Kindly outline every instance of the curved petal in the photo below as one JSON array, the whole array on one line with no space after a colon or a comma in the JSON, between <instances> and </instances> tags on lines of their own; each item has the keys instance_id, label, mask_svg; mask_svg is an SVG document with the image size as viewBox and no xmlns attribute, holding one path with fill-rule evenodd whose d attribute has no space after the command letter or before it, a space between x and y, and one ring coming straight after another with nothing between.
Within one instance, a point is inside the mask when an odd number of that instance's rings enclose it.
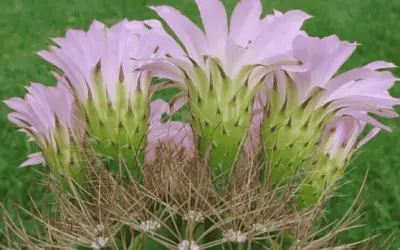
<instances>
[{"instance_id":1,"label":"curved petal","mask_svg":"<svg viewBox=\"0 0 400 250\"><path fill-rule=\"evenodd\" d=\"M397 68L397 66L392 63L383 61L375 61L363 67L373 70L383 69L392 68Z\"/></svg>"},{"instance_id":2,"label":"curved petal","mask_svg":"<svg viewBox=\"0 0 400 250\"><path fill-rule=\"evenodd\" d=\"M249 41L254 41L259 34L260 31L259 27L260 23L260 16L262 12L262 8L260 0L241 0L236 6L233 13L231 18L230 29L230 38L232 38L236 44L242 47L246 47L249 43Z\"/></svg>"},{"instance_id":3,"label":"curved petal","mask_svg":"<svg viewBox=\"0 0 400 250\"><path fill-rule=\"evenodd\" d=\"M228 27L227 16L225 8L222 3L218 0L195 0L198 6L207 37L208 42L209 55L218 57L225 61L225 55L224 55L226 43L228 36Z\"/></svg>"},{"instance_id":4,"label":"curved petal","mask_svg":"<svg viewBox=\"0 0 400 250\"><path fill-rule=\"evenodd\" d=\"M340 41L337 36L331 36L323 38L324 39L310 37L302 35L296 38L293 43L294 49L294 57L304 63L306 68L308 68L307 74L307 78L301 81L309 82L310 89L315 86L324 87L325 85L339 69L343 64L352 54L356 48L357 44L352 44L344 41ZM295 80L304 76L302 73L294 74Z\"/></svg>"},{"instance_id":5,"label":"curved petal","mask_svg":"<svg viewBox=\"0 0 400 250\"><path fill-rule=\"evenodd\" d=\"M392 130L391 128L387 126L375 119L371 117L366 114L358 113L353 113L352 116L360 120L370 124L378 128L384 129L385 130L389 132L392 132Z\"/></svg>"},{"instance_id":6,"label":"curved petal","mask_svg":"<svg viewBox=\"0 0 400 250\"><path fill-rule=\"evenodd\" d=\"M292 10L287 12L280 17L278 17L271 23L266 23L262 29L263 30L262 34L255 39L248 47L248 51L242 60L244 64L251 62L258 62L267 58L275 56L283 53L290 49L292 46L293 39L299 34L300 29L303 24L305 20L309 19L311 16L302 11L298 10Z\"/></svg>"},{"instance_id":7,"label":"curved petal","mask_svg":"<svg viewBox=\"0 0 400 250\"><path fill-rule=\"evenodd\" d=\"M361 140L360 141L357 145L357 148L359 148L363 146L363 145L369 141L379 133L381 129L379 128L374 128Z\"/></svg>"},{"instance_id":8,"label":"curved petal","mask_svg":"<svg viewBox=\"0 0 400 250\"><path fill-rule=\"evenodd\" d=\"M144 22L145 24L150 26L153 30L143 32L143 37L145 41L148 40L152 41L157 44L164 50L169 54L175 56L182 57L186 54L185 53L175 40L167 33L165 31L160 24L151 23L152 26L149 25L148 22Z\"/></svg>"},{"instance_id":9,"label":"curved petal","mask_svg":"<svg viewBox=\"0 0 400 250\"><path fill-rule=\"evenodd\" d=\"M171 28L182 42L188 52L189 56L202 65L202 56L206 54L206 49L207 41L205 36L203 32L194 24L186 17L177 10L171 7L167 6L156 6L158 7L151 6L150 8L157 12L160 17L164 19Z\"/></svg>"},{"instance_id":10,"label":"curved petal","mask_svg":"<svg viewBox=\"0 0 400 250\"><path fill-rule=\"evenodd\" d=\"M21 98L14 97L4 101L2 102L4 103L9 107L12 109L13 109L18 112L26 112L27 108L27 104L26 101Z\"/></svg>"},{"instance_id":11,"label":"curved petal","mask_svg":"<svg viewBox=\"0 0 400 250\"><path fill-rule=\"evenodd\" d=\"M37 152L39 153L35 153L28 155L28 159L19 166L21 168L32 165L45 164L45 160L42 154L43 153Z\"/></svg>"},{"instance_id":12,"label":"curved petal","mask_svg":"<svg viewBox=\"0 0 400 250\"><path fill-rule=\"evenodd\" d=\"M183 83L184 81L184 77L183 75L176 66L167 61L154 61L156 62L148 63L142 66L139 70L149 71L156 76L161 78L165 78L179 83Z\"/></svg>"}]
</instances>

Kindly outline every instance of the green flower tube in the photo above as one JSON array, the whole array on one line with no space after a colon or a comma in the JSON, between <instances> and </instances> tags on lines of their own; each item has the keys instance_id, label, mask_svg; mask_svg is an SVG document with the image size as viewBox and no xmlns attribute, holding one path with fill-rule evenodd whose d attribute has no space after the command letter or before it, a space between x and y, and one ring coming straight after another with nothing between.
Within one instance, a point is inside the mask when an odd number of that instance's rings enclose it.
<instances>
[{"instance_id":1,"label":"green flower tube","mask_svg":"<svg viewBox=\"0 0 400 250\"><path fill-rule=\"evenodd\" d=\"M140 39L139 33L146 28L142 22L125 20L109 28L95 20L87 32L79 30L69 30L64 38L53 39L59 47L51 46L48 51L40 51L39 55L63 71L66 84L74 95L80 108L81 114L86 120L89 139L96 152L105 157L118 160L121 156L130 168L138 158L144 156L143 150L145 145L149 122L149 109L152 92L151 85L152 75L148 72L140 72L136 70L144 63L137 59L155 56L156 44Z\"/></svg>"},{"instance_id":2,"label":"green flower tube","mask_svg":"<svg viewBox=\"0 0 400 250\"><path fill-rule=\"evenodd\" d=\"M20 98L14 98L4 101L14 112L10 113L8 117L10 121L20 127L20 131L24 132L30 136L30 141L34 141L39 145L41 152L29 155L28 160L21 164L22 167L39 164L46 164L50 169L52 174L56 177L60 177L60 175L67 175L73 178L77 181L83 181L82 164L85 159L83 155L84 151L85 127L83 120L80 118L78 110L72 94L60 83L55 87L48 87L32 82L31 86L27 87L28 93L24 99Z\"/></svg>"},{"instance_id":3,"label":"green flower tube","mask_svg":"<svg viewBox=\"0 0 400 250\"><path fill-rule=\"evenodd\" d=\"M388 127L373 118L369 114L390 118L398 117L397 113L393 110L393 106L400 103L399 99L393 98L388 91L398 79L390 72L377 70L395 67L390 63L379 61L334 76L343 63L347 60L356 48L357 44L340 41L336 36L326 37L322 39L309 37L303 33L295 39L293 53L296 58L301 61L307 70L303 72L277 71L269 76L258 93L256 103L263 111L261 127L254 127L253 135L259 132L266 150L271 169L272 180L275 184L284 183L291 177L300 176L307 183L311 183L312 187L307 194L303 189L302 195L308 197L304 200L312 201L310 197L314 197L314 202L327 180L329 185L333 183L343 174L345 165L344 158L349 159L352 151L348 149L344 150L335 149L331 151L323 145L331 143L332 137L326 137L326 130L338 119L345 119L340 117L349 117L357 124L370 124L377 128L391 131ZM355 144L339 138L342 147ZM353 142L358 136L360 131L351 136ZM342 138L342 134L332 136Z\"/></svg>"}]
</instances>

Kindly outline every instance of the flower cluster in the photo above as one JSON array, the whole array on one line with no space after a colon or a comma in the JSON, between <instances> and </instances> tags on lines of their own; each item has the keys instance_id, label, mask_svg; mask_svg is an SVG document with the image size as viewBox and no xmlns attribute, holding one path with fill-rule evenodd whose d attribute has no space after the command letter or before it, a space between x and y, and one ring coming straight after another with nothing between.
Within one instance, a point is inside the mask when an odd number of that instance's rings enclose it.
<instances>
[{"instance_id":1,"label":"flower cluster","mask_svg":"<svg viewBox=\"0 0 400 250\"><path fill-rule=\"evenodd\" d=\"M30 155L22 165L47 164L54 176L68 176L80 182L84 182L85 161L107 163L111 166L124 164L138 183L151 183L167 193L172 189L179 193L178 183L183 176L197 178L199 172L195 173L197 166L206 166L207 170L202 172L206 179L198 182L212 183L215 190L240 190L232 184L238 173L252 173L251 186L267 183L278 188L291 180L298 181L297 206L315 205L323 193L331 190L343 175L354 153L381 130L391 131L389 127L378 121L378 117L391 118L399 117L393 107L400 104L400 100L391 96L389 91L398 79L388 69L396 66L380 60L345 72L339 70L357 48L358 44L342 41L335 35L322 38L310 36L300 28L311 16L299 10L278 12L262 17L261 0L240 0L229 21L224 7L220 0L196 0L203 23L204 31L171 6L154 6L150 7L165 21L175 34L179 41L165 31L159 20L132 21L124 20L110 28L95 20L88 30L69 30L64 38L54 38L55 45L37 54L57 68L53 73L58 83L56 88L34 83L27 88L28 94L23 98L12 98L4 102L15 111L9 114L9 119L39 145L41 152ZM244 243L249 236L239 229L228 229L223 235L225 242ZM190 225L208 222L201 212L190 210L181 220ZM149 234L162 226L159 222L150 220L141 222L139 231ZM155 93L172 88L180 90L168 101L153 98ZM162 161L162 151L167 151L170 158L184 157L179 160L181 165L172 167ZM178 249L199 249L197 240L193 241L191 236L178 245ZM109 238L99 238L92 247L97 250L107 244ZM268 230L261 223L255 223L250 231L264 232ZM178 120L174 115L187 111L189 121ZM254 164L239 164L245 158L250 158ZM369 134L361 137L371 127ZM175 171L181 174L167 175ZM229 188L220 188L228 183Z\"/></svg>"},{"instance_id":2,"label":"flower cluster","mask_svg":"<svg viewBox=\"0 0 400 250\"><path fill-rule=\"evenodd\" d=\"M380 129L391 130L369 114L391 118L398 117L392 106L400 103L398 99L391 97L388 91L397 80L390 72L378 70L395 67L390 63L379 61L339 74L338 70L356 49L357 44L339 40L336 36L321 38L311 37L301 30L302 23L311 17L298 9L282 13L278 11L261 19L262 6L259 0L244 0L239 2L232 15L229 25L225 8L219 0L197 0L203 22L205 33L176 9L168 6L150 7L164 19L182 43L183 47L168 34L158 20L134 21L125 20L109 28L100 22L94 21L88 31L69 30L64 38L52 39L58 46L50 46L48 51L41 51L37 54L61 70L62 74L55 74L59 84L57 88L34 84L28 88L29 93L25 99L13 98L5 102L16 111L9 115L9 119L30 135L41 146L42 154L29 155L29 160L21 165L34 164L46 161L49 165L64 172L79 160L77 149L87 140L96 153L113 159L122 157L130 168L143 161L142 154L146 152L145 162L153 162L157 157L157 150L162 146L186 151L188 159L196 157L210 162L214 175L230 174L242 152L255 156L264 147L274 183L280 183L298 173L315 173L310 182L313 190L322 190L327 184L331 184L342 175L345 166L356 149L374 136ZM167 87L177 87L182 89L169 104L162 100L151 101L153 92ZM162 121L165 112L169 117L187 103L191 116L190 124L177 121ZM361 141L357 139L367 123L375 126L371 134ZM166 83L152 84L152 79L163 78Z\"/></svg>"}]
</instances>

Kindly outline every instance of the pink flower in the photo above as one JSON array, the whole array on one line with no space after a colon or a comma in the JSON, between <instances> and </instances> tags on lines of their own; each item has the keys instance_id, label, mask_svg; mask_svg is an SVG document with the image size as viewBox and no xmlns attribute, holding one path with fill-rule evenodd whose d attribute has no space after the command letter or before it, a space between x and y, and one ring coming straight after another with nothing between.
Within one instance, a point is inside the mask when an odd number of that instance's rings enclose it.
<instances>
[{"instance_id":1,"label":"pink flower","mask_svg":"<svg viewBox=\"0 0 400 250\"><path fill-rule=\"evenodd\" d=\"M21 167L43 163L46 163L54 168L67 168L70 162L77 161L75 151L79 145L82 145L82 141L85 133L85 127L81 120L72 94L60 83L55 87L47 87L37 83L33 83L27 88L28 92L24 99L20 98L12 98L3 102L15 111L8 115L9 120L18 126L22 132L24 132L30 136L30 141L35 141L40 147L42 152L29 155L28 160L21 164Z\"/></svg>"},{"instance_id":2,"label":"pink flower","mask_svg":"<svg viewBox=\"0 0 400 250\"><path fill-rule=\"evenodd\" d=\"M50 46L48 51L43 50L37 53L43 58L57 67L62 70L74 91L77 94L79 103L85 104L90 95L97 101L101 101L104 98L109 98L114 107L117 106L118 92L118 88L121 83L125 90L124 98L129 98L130 94L134 94L137 89L144 91L149 88L150 81L146 74L136 73L133 71L144 63L133 60L135 58L150 57L156 49L156 45L148 41L141 40L137 34L141 29L145 29L144 25L140 22L124 20L110 28L97 21L93 22L88 31L70 29L66 34L65 38L56 38L52 39L58 46Z\"/></svg>"},{"instance_id":3,"label":"pink flower","mask_svg":"<svg viewBox=\"0 0 400 250\"><path fill-rule=\"evenodd\" d=\"M121 156L129 166L133 166L134 156L144 147L149 117L149 104L155 88L151 86L152 76L150 72L137 71L145 62L140 59L156 57L159 50L154 42L140 38L140 34L147 29L142 22L124 20L109 28L100 22L94 21L87 32L80 30L69 30L64 38L57 38L52 40L59 46L50 46L49 51L39 51L39 55L63 71L66 84L76 98L81 114L87 121L88 135L96 152L101 155L115 159Z\"/></svg>"},{"instance_id":4,"label":"pink flower","mask_svg":"<svg viewBox=\"0 0 400 250\"><path fill-rule=\"evenodd\" d=\"M393 106L400 104L400 100L391 96L388 91L398 79L394 77L392 73L388 71L381 72L376 70L397 67L393 64L381 61L377 61L360 68L353 69L342 74L334 76L345 61L349 58L356 48L356 44L341 41L335 36L326 37L322 39L309 37L305 35L301 35L296 38L294 42L294 56L303 62L308 71L304 72L295 72L289 73L294 81L297 92L298 104L304 103L306 99L311 97L313 91L317 88L323 89L322 93L317 97L318 101L314 109L324 108L327 114L333 112L338 116L349 115L380 128L391 131L389 128L367 114L370 113L389 118L394 118L399 116L393 109Z\"/></svg>"},{"instance_id":5,"label":"pink flower","mask_svg":"<svg viewBox=\"0 0 400 250\"><path fill-rule=\"evenodd\" d=\"M350 56L356 48L356 44L341 41L335 36L326 37L322 39L309 37L303 34L298 36L293 42L294 56L302 62L307 70L303 72L289 72L277 71L265 78L265 84L259 91L254 105L266 107L268 102L268 115L264 118L265 124L265 129L277 126L277 123L289 120L296 127L315 127L320 124L329 122L330 116L351 116L359 120L380 128L390 131L388 127L373 118L368 114L373 114L388 118L399 117L392 106L400 104L400 99L392 97L388 91L398 79L390 71L377 71L380 69L396 67L393 64L381 61L374 62L360 68L353 69L344 73L336 75L337 71Z\"/></svg>"},{"instance_id":6,"label":"pink flower","mask_svg":"<svg viewBox=\"0 0 400 250\"><path fill-rule=\"evenodd\" d=\"M205 33L177 10L168 6L155 6L151 7L163 18L183 43L184 49L170 36L166 33L159 22L154 20L143 22L153 28L147 39L155 41L166 53L172 63L178 65L192 77L194 62L204 69L209 68L207 58L215 58L222 68L225 74L235 79L245 66L261 64L265 66L274 65L283 65L283 68L294 69L291 65L297 63L291 54L293 40L300 32L301 24L311 16L299 10L293 10L283 14L276 10L273 15L268 15L264 18L260 18L262 8L260 0L243 0L238 3L232 15L230 25L228 25L226 10L219 0L197 0L204 27ZM167 70L170 79L183 82L183 76L177 68L162 68L159 61L146 67L164 74Z\"/></svg>"},{"instance_id":7,"label":"pink flower","mask_svg":"<svg viewBox=\"0 0 400 250\"><path fill-rule=\"evenodd\" d=\"M299 170L306 170L320 154L329 151L330 156L335 158L336 168L344 169L348 159L352 154L354 147L360 147L366 141L372 138L379 129L392 130L371 116L371 114L387 118L395 118L399 116L392 106L400 104L400 100L391 96L388 91L398 79L390 71L379 71L380 69L393 68L393 64L381 61L377 61L361 67L340 74L336 73L342 65L352 54L356 48L356 44L339 40L335 35L323 38L314 38L302 33L293 40L293 56L303 63L304 71L276 71L266 77L264 86L260 88L254 105L264 107L261 130L257 127L250 127L250 133L261 133L271 164L276 167L272 169L272 177L277 184L286 178L292 176ZM366 123L375 127L372 133L357 145L358 138ZM326 129L336 128L334 135L330 136L325 147L318 147L318 141L326 136ZM332 175L331 163L319 162L316 167L317 171L325 169ZM260 117L253 117L253 123L259 123ZM308 198L315 198L314 194L309 194ZM256 144L248 147L255 148ZM254 112L260 107L255 107Z\"/></svg>"},{"instance_id":8,"label":"pink flower","mask_svg":"<svg viewBox=\"0 0 400 250\"><path fill-rule=\"evenodd\" d=\"M164 58L157 58L140 69L150 71L159 77L168 79L184 89L179 97L188 103L192 113L194 133L197 137L200 158L204 157L212 146L211 157L212 164L225 172L233 167L236 156L241 150L242 141L247 136L246 132L252 115L249 111L257 89L266 75L275 69L282 69L294 71L300 71L304 69L292 55L292 41L300 33L301 24L311 16L299 10L294 10L283 13L277 11L273 14L261 19L262 8L260 0L244 0L239 2L234 11L229 25L226 11L220 0L198 0L197 2L205 32L177 10L168 6L161 6L151 7L171 28L183 45L181 47L163 28L161 23L153 20L144 23L152 28L142 33L145 38L155 42L165 54Z\"/></svg>"}]
</instances>

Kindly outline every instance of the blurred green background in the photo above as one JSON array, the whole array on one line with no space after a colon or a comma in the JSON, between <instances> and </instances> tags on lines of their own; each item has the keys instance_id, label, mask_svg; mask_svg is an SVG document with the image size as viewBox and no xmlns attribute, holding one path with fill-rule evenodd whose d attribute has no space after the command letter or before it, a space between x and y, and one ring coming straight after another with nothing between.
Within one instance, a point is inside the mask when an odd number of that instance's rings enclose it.
<instances>
[{"instance_id":1,"label":"blurred green background","mask_svg":"<svg viewBox=\"0 0 400 250\"><path fill-rule=\"evenodd\" d=\"M201 23L195 4L192 0L20 0L0 0L0 100L15 96L24 96L24 88L30 81L43 83L51 85L56 83L49 73L50 66L35 55L36 51L46 48L50 42L49 37L63 36L68 28L87 29L93 18L111 25L126 17L130 19L148 19L157 17L146 5L168 4L178 8L196 22ZM266 0L262 2L268 13L273 9L284 11L291 9L301 9L315 17L306 23L305 30L314 36L325 36L336 33L341 39L357 42L361 44L354 55L344 68L361 66L375 60L385 60L400 65L400 34L398 24L400 20L400 1L394 0L377 1L377 0ZM367 226L341 235L340 239L344 241L357 240L379 233L387 234L394 231L397 238L393 249L400 247L400 156L400 120L394 119L385 122L394 130L392 134L384 132L367 144L359 155L353 162L345 180L353 182L340 189L342 196L333 199L328 203L326 216L328 220L332 220L344 214L358 192L365 174L369 168L369 174L366 186L360 199L365 202L364 215L359 222ZM32 145L26 144L26 137L17 131L7 120L8 108L1 103L0 109L0 201L5 203L10 214L15 215L12 205L13 201L29 207L29 192L39 204L42 190L38 182L41 176L36 170L40 170L40 166L21 169L17 168L33 150ZM224 0L229 11L233 10L236 0ZM400 97L400 84L391 91L394 95ZM395 73L400 77L400 70L396 69ZM26 220L30 228L35 225ZM3 226L0 218L0 228Z\"/></svg>"}]
</instances>

